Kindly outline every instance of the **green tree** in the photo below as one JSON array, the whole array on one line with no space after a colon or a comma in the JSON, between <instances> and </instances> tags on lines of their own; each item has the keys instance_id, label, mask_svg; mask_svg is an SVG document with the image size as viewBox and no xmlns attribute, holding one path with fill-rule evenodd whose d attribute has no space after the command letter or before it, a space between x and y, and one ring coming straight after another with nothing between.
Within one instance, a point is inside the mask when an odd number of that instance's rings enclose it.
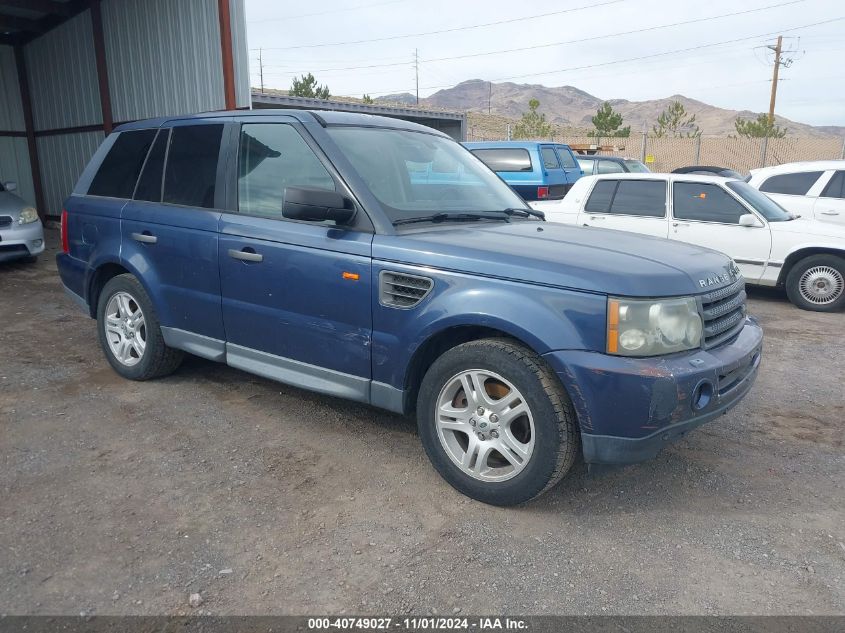
<instances>
[{"instance_id":1,"label":"green tree","mask_svg":"<svg viewBox=\"0 0 845 633\"><path fill-rule=\"evenodd\" d=\"M300 79L294 78L289 93L292 96L305 97L323 99L328 99L330 95L328 86L323 86L317 85L317 80L310 72L306 75L302 75Z\"/></svg>"},{"instance_id":2,"label":"green tree","mask_svg":"<svg viewBox=\"0 0 845 633\"><path fill-rule=\"evenodd\" d=\"M659 116L657 120L657 125L653 126L653 132L656 137L674 136L675 137L696 137L701 135L701 131L695 123L696 117L695 115L688 116L683 105L680 101L673 101Z\"/></svg>"},{"instance_id":3,"label":"green tree","mask_svg":"<svg viewBox=\"0 0 845 633\"><path fill-rule=\"evenodd\" d=\"M735 129L740 136L751 138L761 138L765 137L776 138L782 138L786 136L787 128L782 128L770 121L767 114L760 114L756 120L745 120L739 117L735 122Z\"/></svg>"},{"instance_id":4,"label":"green tree","mask_svg":"<svg viewBox=\"0 0 845 633\"><path fill-rule=\"evenodd\" d=\"M622 115L614 111L612 107L608 102L604 102L597 110L596 115L591 118L595 130L588 133L589 136L600 137L630 137L631 126L620 128L623 121Z\"/></svg>"},{"instance_id":5,"label":"green tree","mask_svg":"<svg viewBox=\"0 0 845 633\"><path fill-rule=\"evenodd\" d=\"M551 137L553 131L551 126L546 120L545 114L542 114L537 111L540 104L539 100L532 98L529 102L529 112L524 112L520 121L515 125L513 137L526 139L529 138L540 138Z\"/></svg>"},{"instance_id":6,"label":"green tree","mask_svg":"<svg viewBox=\"0 0 845 633\"><path fill-rule=\"evenodd\" d=\"M364 104L373 104L374 102L372 98L369 94L364 94L362 100Z\"/></svg>"}]
</instances>

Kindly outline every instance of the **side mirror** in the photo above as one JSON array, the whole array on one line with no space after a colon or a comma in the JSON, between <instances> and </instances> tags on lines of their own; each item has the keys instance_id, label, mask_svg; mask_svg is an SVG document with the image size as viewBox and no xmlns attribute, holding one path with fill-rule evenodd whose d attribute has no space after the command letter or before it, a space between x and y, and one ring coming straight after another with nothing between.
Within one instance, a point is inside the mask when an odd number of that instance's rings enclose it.
<instances>
[{"instance_id":1,"label":"side mirror","mask_svg":"<svg viewBox=\"0 0 845 633\"><path fill-rule=\"evenodd\" d=\"M4 183L4 187L7 191L12 192L16 190L17 190L17 183L14 181L9 181Z\"/></svg>"},{"instance_id":2,"label":"side mirror","mask_svg":"<svg viewBox=\"0 0 845 633\"><path fill-rule=\"evenodd\" d=\"M761 225L757 218L752 214L744 214L739 217L739 225L745 227L760 227Z\"/></svg>"},{"instance_id":3,"label":"side mirror","mask_svg":"<svg viewBox=\"0 0 845 633\"><path fill-rule=\"evenodd\" d=\"M286 218L297 220L319 222L329 220L334 221L338 224L346 224L352 219L355 213L354 205L351 199L335 191L321 189L298 187L286 187L284 193L284 200L281 214Z\"/></svg>"}]
</instances>

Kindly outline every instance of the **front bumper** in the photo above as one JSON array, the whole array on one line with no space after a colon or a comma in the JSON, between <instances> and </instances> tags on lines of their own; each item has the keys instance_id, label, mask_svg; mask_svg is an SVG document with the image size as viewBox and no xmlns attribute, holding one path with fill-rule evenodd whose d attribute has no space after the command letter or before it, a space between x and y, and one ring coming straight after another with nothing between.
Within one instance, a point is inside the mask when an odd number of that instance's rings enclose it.
<instances>
[{"instance_id":1,"label":"front bumper","mask_svg":"<svg viewBox=\"0 0 845 633\"><path fill-rule=\"evenodd\" d=\"M732 342L710 350L699 350L662 357L635 359L584 351L567 351L551 352L545 355L569 393L579 419L584 456L587 463L621 464L653 459L667 443L684 435L689 431L727 412L747 394L757 376L762 350L762 330L754 318L748 318L744 327Z\"/></svg>"},{"instance_id":2,"label":"front bumper","mask_svg":"<svg viewBox=\"0 0 845 633\"><path fill-rule=\"evenodd\" d=\"M0 229L0 262L9 261L24 257L36 256L44 251L45 246L42 222L40 220L28 224L18 225L13 223L11 227Z\"/></svg>"}]
</instances>

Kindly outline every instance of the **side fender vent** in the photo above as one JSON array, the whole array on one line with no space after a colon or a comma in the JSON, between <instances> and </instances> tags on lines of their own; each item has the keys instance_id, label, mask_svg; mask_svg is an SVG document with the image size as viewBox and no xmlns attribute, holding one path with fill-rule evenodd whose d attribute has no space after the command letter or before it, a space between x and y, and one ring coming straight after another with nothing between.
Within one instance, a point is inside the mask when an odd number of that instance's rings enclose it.
<instances>
[{"instance_id":1,"label":"side fender vent","mask_svg":"<svg viewBox=\"0 0 845 633\"><path fill-rule=\"evenodd\" d=\"M409 309L418 305L432 290L434 283L431 278L388 271L381 271L379 275L379 301L383 306L404 309Z\"/></svg>"}]
</instances>

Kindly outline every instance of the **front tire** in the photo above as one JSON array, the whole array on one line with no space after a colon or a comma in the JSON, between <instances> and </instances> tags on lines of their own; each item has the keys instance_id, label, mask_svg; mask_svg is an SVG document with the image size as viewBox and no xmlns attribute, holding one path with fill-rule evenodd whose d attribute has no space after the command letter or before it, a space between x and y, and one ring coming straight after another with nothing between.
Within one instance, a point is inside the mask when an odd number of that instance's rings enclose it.
<instances>
[{"instance_id":1,"label":"front tire","mask_svg":"<svg viewBox=\"0 0 845 633\"><path fill-rule=\"evenodd\" d=\"M492 505L511 506L533 499L551 488L562 479L576 459L578 440L574 411L566 393L553 372L541 358L525 347L507 339L483 339L462 344L446 352L433 363L422 381L417 406L418 429L425 451L436 470L456 489L467 496Z\"/></svg>"},{"instance_id":2,"label":"front tire","mask_svg":"<svg viewBox=\"0 0 845 633\"><path fill-rule=\"evenodd\" d=\"M182 362L184 352L168 347L164 342L159 322L150 298L138 280L132 274L122 274L113 278L106 283L99 297L97 312L98 335L100 344L108 361L116 372L127 379L142 381L167 375L175 371Z\"/></svg>"},{"instance_id":3,"label":"front tire","mask_svg":"<svg viewBox=\"0 0 845 633\"><path fill-rule=\"evenodd\" d=\"M833 255L821 254L807 257L801 260L794 265L787 276L786 283L786 291L790 301L798 307L805 310L824 312L835 312L845 308L845 259Z\"/></svg>"}]
</instances>

